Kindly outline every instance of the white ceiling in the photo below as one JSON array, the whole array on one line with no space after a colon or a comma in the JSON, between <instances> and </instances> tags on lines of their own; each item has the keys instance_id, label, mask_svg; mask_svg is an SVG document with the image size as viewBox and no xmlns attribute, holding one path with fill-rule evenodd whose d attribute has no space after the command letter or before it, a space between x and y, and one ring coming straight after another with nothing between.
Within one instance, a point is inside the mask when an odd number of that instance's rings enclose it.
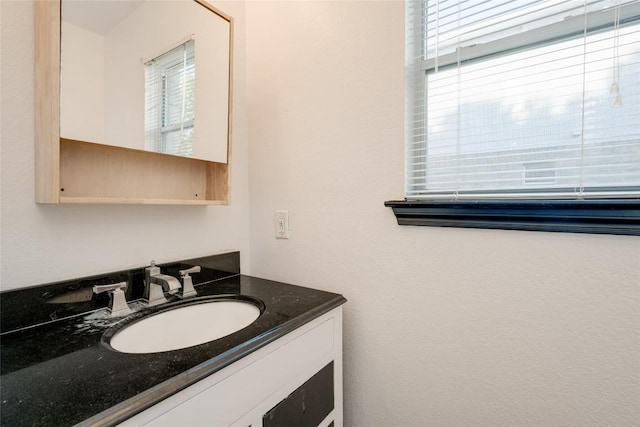
<instances>
[{"instance_id":1,"label":"white ceiling","mask_svg":"<svg viewBox=\"0 0 640 427\"><path fill-rule=\"evenodd\" d=\"M113 27L125 17L131 13L138 7L144 3L144 0L62 0L62 18L63 20L99 34L104 35Z\"/></svg>"}]
</instances>

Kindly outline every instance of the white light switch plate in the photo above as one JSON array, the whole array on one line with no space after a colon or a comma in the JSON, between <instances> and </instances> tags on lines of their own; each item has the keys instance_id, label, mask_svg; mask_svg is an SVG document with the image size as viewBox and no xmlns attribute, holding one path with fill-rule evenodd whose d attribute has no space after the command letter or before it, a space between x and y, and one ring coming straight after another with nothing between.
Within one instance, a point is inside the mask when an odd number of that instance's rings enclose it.
<instances>
[{"instance_id":1,"label":"white light switch plate","mask_svg":"<svg viewBox=\"0 0 640 427\"><path fill-rule=\"evenodd\" d=\"M277 210L274 216L274 220L275 234L276 238L281 239L289 239L289 212L285 210Z\"/></svg>"}]
</instances>

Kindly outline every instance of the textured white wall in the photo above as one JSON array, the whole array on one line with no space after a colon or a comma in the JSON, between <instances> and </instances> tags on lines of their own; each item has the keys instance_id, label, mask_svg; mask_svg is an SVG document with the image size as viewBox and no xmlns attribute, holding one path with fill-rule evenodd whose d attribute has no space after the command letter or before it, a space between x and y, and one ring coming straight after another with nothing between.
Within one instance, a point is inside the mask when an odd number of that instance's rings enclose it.
<instances>
[{"instance_id":1,"label":"textured white wall","mask_svg":"<svg viewBox=\"0 0 640 427\"><path fill-rule=\"evenodd\" d=\"M247 160L248 156L244 40L244 2L213 2L217 7L235 17L236 23L234 130L230 206L145 206L39 205L34 202L34 149L33 2L1 0L1 9L1 138L1 288L8 289L146 265L151 259L162 262L234 250L241 250L243 267L248 268L248 217L249 213Z\"/></svg>"},{"instance_id":2,"label":"textured white wall","mask_svg":"<svg viewBox=\"0 0 640 427\"><path fill-rule=\"evenodd\" d=\"M344 293L349 301L345 307L345 405L347 426L639 426L640 422L640 239L634 237L397 226L391 210L383 206L383 201L403 196L403 1L247 1L247 14L251 224L251 274ZM272 222L275 209L290 209L291 240L275 240Z\"/></svg>"}]
</instances>

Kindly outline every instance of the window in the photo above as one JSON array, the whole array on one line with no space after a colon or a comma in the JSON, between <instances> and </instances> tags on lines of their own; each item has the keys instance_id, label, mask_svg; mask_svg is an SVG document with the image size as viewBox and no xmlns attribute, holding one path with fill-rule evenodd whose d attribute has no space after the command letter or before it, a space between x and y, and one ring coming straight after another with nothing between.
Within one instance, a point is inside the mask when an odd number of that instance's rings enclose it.
<instances>
[{"instance_id":1,"label":"window","mask_svg":"<svg viewBox=\"0 0 640 427\"><path fill-rule=\"evenodd\" d=\"M564 206L563 215L582 217L581 207L604 206L614 198L617 211L622 206L636 206L640 192L640 17L640 2L636 0L415 0L407 3L406 130L405 152L406 156L405 202L387 202L398 216L398 209L437 213L445 225L479 220L476 215L495 208L506 218L512 217L507 210L517 207L524 223L537 214L528 209L535 206ZM623 229L636 228L640 211L624 209L622 216ZM552 223L553 211L546 210L537 221ZM528 226L501 227L496 219L490 227L536 229ZM562 232L567 225L564 217L554 230ZM567 205L578 210L567 212Z\"/></svg>"},{"instance_id":2,"label":"window","mask_svg":"<svg viewBox=\"0 0 640 427\"><path fill-rule=\"evenodd\" d=\"M195 53L194 40L190 39L186 42L149 61L145 62L145 145L146 149L158 152L183 156L193 156L194 117L195 107Z\"/></svg>"},{"instance_id":3,"label":"window","mask_svg":"<svg viewBox=\"0 0 640 427\"><path fill-rule=\"evenodd\" d=\"M524 164L524 185L527 186L537 187L545 185L555 184L557 183L556 176L556 172L558 169L555 162L532 162Z\"/></svg>"}]
</instances>

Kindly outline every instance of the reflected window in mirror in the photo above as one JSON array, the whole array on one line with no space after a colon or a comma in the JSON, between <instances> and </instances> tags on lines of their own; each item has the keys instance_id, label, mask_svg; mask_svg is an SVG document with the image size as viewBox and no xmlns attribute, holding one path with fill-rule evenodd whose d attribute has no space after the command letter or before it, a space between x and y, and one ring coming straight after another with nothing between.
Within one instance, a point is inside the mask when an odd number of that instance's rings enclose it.
<instances>
[{"instance_id":1,"label":"reflected window in mirror","mask_svg":"<svg viewBox=\"0 0 640 427\"><path fill-rule=\"evenodd\" d=\"M194 119L195 105L195 42L191 38L185 42L152 59L145 62L145 148L156 152L191 157L193 156Z\"/></svg>"}]
</instances>

